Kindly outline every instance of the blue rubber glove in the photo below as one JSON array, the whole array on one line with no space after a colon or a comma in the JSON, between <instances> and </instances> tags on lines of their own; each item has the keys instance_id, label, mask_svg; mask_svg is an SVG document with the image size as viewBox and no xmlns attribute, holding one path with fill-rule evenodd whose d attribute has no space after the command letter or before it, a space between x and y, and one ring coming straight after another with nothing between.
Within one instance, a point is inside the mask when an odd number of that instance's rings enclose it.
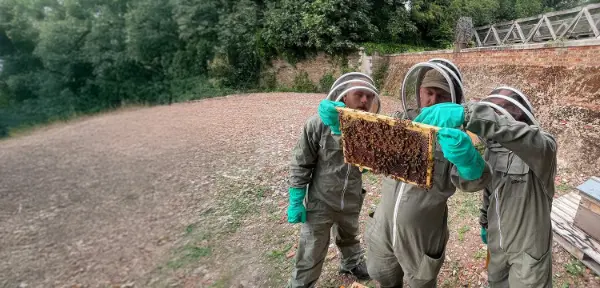
<instances>
[{"instance_id":1,"label":"blue rubber glove","mask_svg":"<svg viewBox=\"0 0 600 288\"><path fill-rule=\"evenodd\" d=\"M468 181L478 179L482 176L485 166L485 162L472 143L470 137L464 132L458 129L448 128L441 128L437 134L437 139L445 158L456 166L460 177Z\"/></svg>"},{"instance_id":2,"label":"blue rubber glove","mask_svg":"<svg viewBox=\"0 0 600 288\"><path fill-rule=\"evenodd\" d=\"M464 121L464 107L458 104L447 102L446 103L442 103L423 108L422 108L420 113L414 121L417 122L434 126L442 127L447 128L457 128L463 125Z\"/></svg>"},{"instance_id":3,"label":"blue rubber glove","mask_svg":"<svg viewBox=\"0 0 600 288\"><path fill-rule=\"evenodd\" d=\"M305 197L306 193L306 188L295 188L291 187L289 190L289 205L287 211L288 223L306 223L306 209L304 206L303 201Z\"/></svg>"},{"instance_id":4,"label":"blue rubber glove","mask_svg":"<svg viewBox=\"0 0 600 288\"><path fill-rule=\"evenodd\" d=\"M339 107L345 107L345 104L342 102L338 102L325 99L320 102L318 109L318 114L322 121L326 126L330 127L332 134L339 135L342 133L340 131L339 112L334 108Z\"/></svg>"},{"instance_id":5,"label":"blue rubber glove","mask_svg":"<svg viewBox=\"0 0 600 288\"><path fill-rule=\"evenodd\" d=\"M487 229L486 229L483 227L481 227L481 235L480 233L482 241L482 242L487 245L488 244L487 239Z\"/></svg>"}]
</instances>

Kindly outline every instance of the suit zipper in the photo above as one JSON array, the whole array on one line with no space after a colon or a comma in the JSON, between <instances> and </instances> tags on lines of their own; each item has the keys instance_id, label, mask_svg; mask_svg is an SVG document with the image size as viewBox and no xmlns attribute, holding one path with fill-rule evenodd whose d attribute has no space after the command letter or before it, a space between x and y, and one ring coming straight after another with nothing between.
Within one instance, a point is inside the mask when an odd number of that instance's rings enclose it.
<instances>
[{"instance_id":1,"label":"suit zipper","mask_svg":"<svg viewBox=\"0 0 600 288\"><path fill-rule=\"evenodd\" d=\"M395 247L396 240L397 234L397 218L399 207L400 202L403 195L406 183L402 182L397 196L394 210L393 221L393 236L392 247Z\"/></svg>"},{"instance_id":2,"label":"suit zipper","mask_svg":"<svg viewBox=\"0 0 600 288\"><path fill-rule=\"evenodd\" d=\"M501 224L500 207L498 194L499 190L500 187L498 187L495 192L495 196L496 204L495 202L496 211L498 219L498 227L500 238L500 248L503 249L502 241L503 239L502 237Z\"/></svg>"},{"instance_id":3,"label":"suit zipper","mask_svg":"<svg viewBox=\"0 0 600 288\"><path fill-rule=\"evenodd\" d=\"M344 208L344 196L347 188L349 176L350 172L351 164L347 164L347 169L346 178L345 178L343 190L341 198L341 210L345 209Z\"/></svg>"}]
</instances>

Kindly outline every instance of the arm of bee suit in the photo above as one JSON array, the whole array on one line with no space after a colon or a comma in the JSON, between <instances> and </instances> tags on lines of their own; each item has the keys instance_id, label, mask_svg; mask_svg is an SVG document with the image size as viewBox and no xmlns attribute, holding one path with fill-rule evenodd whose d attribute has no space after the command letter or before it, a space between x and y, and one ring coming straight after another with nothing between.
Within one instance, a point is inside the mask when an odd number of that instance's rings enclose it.
<instances>
[{"instance_id":1,"label":"arm of bee suit","mask_svg":"<svg viewBox=\"0 0 600 288\"><path fill-rule=\"evenodd\" d=\"M461 177L457 168L455 165L452 165L451 174L451 180L454 186L458 189L464 192L476 192L480 191L485 188L492 179L492 175L491 170L489 165L485 161L485 166L481 175L479 178L472 180L467 180Z\"/></svg>"},{"instance_id":2,"label":"arm of bee suit","mask_svg":"<svg viewBox=\"0 0 600 288\"><path fill-rule=\"evenodd\" d=\"M480 136L497 142L513 152L529 166L537 177L545 184L549 186L554 180L554 176L556 172L556 163L557 145L555 139L550 134L546 133L536 126L531 126L526 123L517 121L510 119L503 115L498 115L493 108L480 103L466 103L465 106L465 121L464 125L466 129Z\"/></svg>"},{"instance_id":3,"label":"arm of bee suit","mask_svg":"<svg viewBox=\"0 0 600 288\"><path fill-rule=\"evenodd\" d=\"M312 181L311 177L313 170L316 166L318 158L318 154L320 134L320 121L317 116L313 116L306 122L299 139L292 152L290 171L290 187L295 188L304 188Z\"/></svg>"}]
</instances>

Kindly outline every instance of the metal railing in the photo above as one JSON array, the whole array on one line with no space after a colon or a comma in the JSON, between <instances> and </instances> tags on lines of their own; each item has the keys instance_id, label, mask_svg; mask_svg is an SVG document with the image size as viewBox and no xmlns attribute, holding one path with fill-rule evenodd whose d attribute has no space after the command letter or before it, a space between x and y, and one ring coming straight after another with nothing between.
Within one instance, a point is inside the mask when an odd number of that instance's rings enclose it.
<instances>
[{"instance_id":1,"label":"metal railing","mask_svg":"<svg viewBox=\"0 0 600 288\"><path fill-rule=\"evenodd\" d=\"M561 40L567 40L591 38L600 38L599 23L600 25L600 4L591 4L586 6L578 7L572 9L547 13L532 17L518 19L506 22L499 23L473 28L473 37L477 47L497 46L517 44L527 44Z\"/></svg>"}]
</instances>

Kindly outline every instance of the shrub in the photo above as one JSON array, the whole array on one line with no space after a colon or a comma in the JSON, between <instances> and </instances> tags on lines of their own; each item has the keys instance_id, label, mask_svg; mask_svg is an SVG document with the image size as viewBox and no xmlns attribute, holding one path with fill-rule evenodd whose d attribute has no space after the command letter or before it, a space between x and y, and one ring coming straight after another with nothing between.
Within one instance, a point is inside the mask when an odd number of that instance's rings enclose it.
<instances>
[{"instance_id":1,"label":"shrub","mask_svg":"<svg viewBox=\"0 0 600 288\"><path fill-rule=\"evenodd\" d=\"M375 83L375 86L380 90L382 90L385 83L384 83L387 76L388 71L389 67L389 62L388 58L382 58L382 63L377 66L376 68L373 72L373 79Z\"/></svg>"},{"instance_id":2,"label":"shrub","mask_svg":"<svg viewBox=\"0 0 600 288\"><path fill-rule=\"evenodd\" d=\"M325 93L327 93L335 81L335 78L331 72L328 72L324 74L319 81L320 92Z\"/></svg>"},{"instance_id":3,"label":"shrub","mask_svg":"<svg viewBox=\"0 0 600 288\"><path fill-rule=\"evenodd\" d=\"M311 81L307 72L306 71L302 71L295 75L292 89L297 92L310 93L317 92L318 90L315 84Z\"/></svg>"}]
</instances>

